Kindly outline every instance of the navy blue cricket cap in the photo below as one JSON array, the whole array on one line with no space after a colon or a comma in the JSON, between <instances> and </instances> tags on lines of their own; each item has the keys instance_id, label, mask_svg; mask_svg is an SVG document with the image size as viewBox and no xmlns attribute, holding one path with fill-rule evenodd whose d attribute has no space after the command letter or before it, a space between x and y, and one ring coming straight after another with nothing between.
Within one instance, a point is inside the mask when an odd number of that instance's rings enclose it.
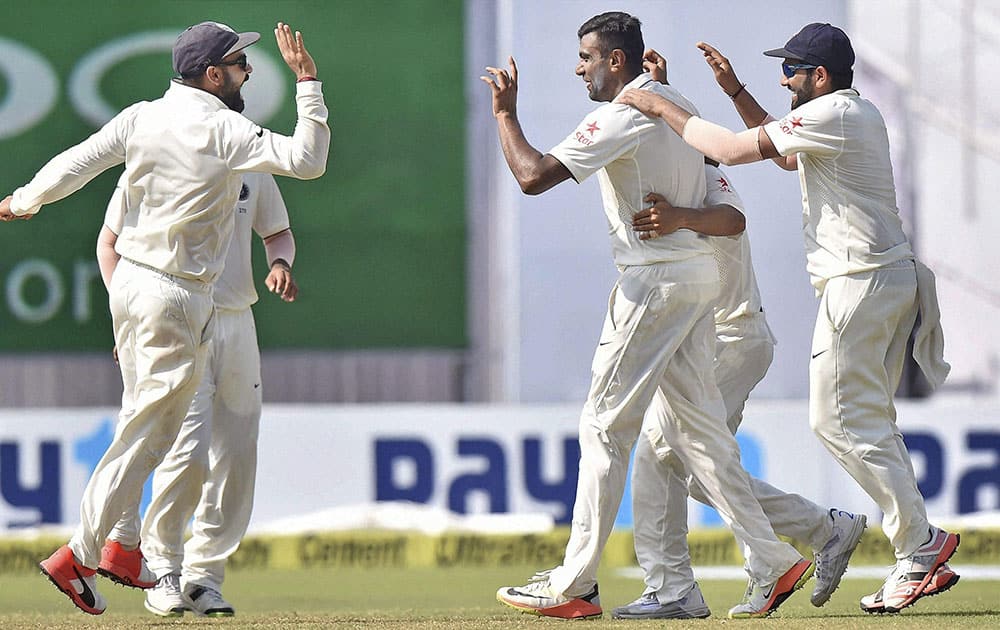
<instances>
[{"instance_id":1,"label":"navy blue cricket cap","mask_svg":"<svg viewBox=\"0 0 1000 630\"><path fill-rule=\"evenodd\" d=\"M851 71L855 58L853 48L848 37L844 31L828 23L813 23L805 26L781 48L763 52L767 56L799 60L812 65L823 66L832 73L845 73Z\"/></svg>"},{"instance_id":2,"label":"navy blue cricket cap","mask_svg":"<svg viewBox=\"0 0 1000 630\"><path fill-rule=\"evenodd\" d=\"M255 32L238 33L227 25L216 22L208 21L189 27L178 36L172 50L174 71L183 76L199 74L212 65L216 65L224 58L257 42L260 38L260 34Z\"/></svg>"}]
</instances>

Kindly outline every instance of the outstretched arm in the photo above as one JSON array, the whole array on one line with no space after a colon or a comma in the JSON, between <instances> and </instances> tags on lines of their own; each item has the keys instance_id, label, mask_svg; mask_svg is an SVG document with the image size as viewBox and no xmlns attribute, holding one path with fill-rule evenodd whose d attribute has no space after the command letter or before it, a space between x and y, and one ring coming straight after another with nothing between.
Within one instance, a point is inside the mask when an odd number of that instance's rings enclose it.
<instances>
[{"instance_id":1,"label":"outstretched arm","mask_svg":"<svg viewBox=\"0 0 1000 630\"><path fill-rule=\"evenodd\" d=\"M650 193L643 200L653 205L636 214L632 221L633 230L639 233L639 239L646 240L671 233L681 229L687 229L710 236L734 236L745 231L745 216L737 209L727 204L722 204L701 208L692 208L673 206L659 193Z\"/></svg>"},{"instance_id":2,"label":"outstretched arm","mask_svg":"<svg viewBox=\"0 0 1000 630\"><path fill-rule=\"evenodd\" d=\"M491 67L485 68L489 75L479 77L490 87L492 94L493 113L497 121L500 141L505 158L511 171L524 193L530 195L540 194L571 177L569 170L553 156L541 153L528 142L517 118L516 110L518 73L514 57L508 57L510 70Z\"/></svg>"},{"instance_id":3,"label":"outstretched arm","mask_svg":"<svg viewBox=\"0 0 1000 630\"><path fill-rule=\"evenodd\" d=\"M756 100L746 88L746 84L739 80L729 60L715 48L706 42L700 42L696 45L702 52L720 87L732 101L747 128L761 127L774 119ZM795 155L787 156L779 156L772 159L781 167L787 170L795 170L797 166L797 159ZM766 140L770 144L770 137ZM766 133L761 132L766 138Z\"/></svg>"}]
</instances>

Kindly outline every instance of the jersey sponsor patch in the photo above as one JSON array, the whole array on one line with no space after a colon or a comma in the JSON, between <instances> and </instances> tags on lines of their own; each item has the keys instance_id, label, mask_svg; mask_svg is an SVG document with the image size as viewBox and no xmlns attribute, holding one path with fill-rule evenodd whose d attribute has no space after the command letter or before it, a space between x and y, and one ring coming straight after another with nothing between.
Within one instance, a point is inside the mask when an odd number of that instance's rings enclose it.
<instances>
[{"instance_id":1,"label":"jersey sponsor patch","mask_svg":"<svg viewBox=\"0 0 1000 630\"><path fill-rule=\"evenodd\" d=\"M801 117L794 116L786 118L781 121L780 128L785 134L791 135L794 128L803 126Z\"/></svg>"},{"instance_id":2,"label":"jersey sponsor patch","mask_svg":"<svg viewBox=\"0 0 1000 630\"><path fill-rule=\"evenodd\" d=\"M597 131L601 131L596 121L588 122L583 131L577 130L575 136L578 141L586 146L590 146L594 144L594 137Z\"/></svg>"}]
</instances>

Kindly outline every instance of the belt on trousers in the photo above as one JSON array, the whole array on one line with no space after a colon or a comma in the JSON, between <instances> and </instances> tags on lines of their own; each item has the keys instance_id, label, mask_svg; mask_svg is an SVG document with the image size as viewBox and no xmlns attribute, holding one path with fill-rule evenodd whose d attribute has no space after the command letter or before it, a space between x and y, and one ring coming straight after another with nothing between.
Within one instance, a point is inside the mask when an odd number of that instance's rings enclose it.
<instances>
[{"instance_id":1,"label":"belt on trousers","mask_svg":"<svg viewBox=\"0 0 1000 630\"><path fill-rule=\"evenodd\" d=\"M149 271L167 281L177 285L187 290L202 293L211 293L213 289L213 285L197 280L185 278L168 273L151 266L122 256L121 261L127 262L136 267Z\"/></svg>"}]
</instances>

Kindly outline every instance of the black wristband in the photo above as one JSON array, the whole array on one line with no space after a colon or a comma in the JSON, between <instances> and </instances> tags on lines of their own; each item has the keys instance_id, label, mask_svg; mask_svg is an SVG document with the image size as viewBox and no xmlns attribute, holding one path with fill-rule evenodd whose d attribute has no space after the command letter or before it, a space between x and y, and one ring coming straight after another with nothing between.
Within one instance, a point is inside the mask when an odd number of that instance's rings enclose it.
<instances>
[{"instance_id":1,"label":"black wristband","mask_svg":"<svg viewBox=\"0 0 1000 630\"><path fill-rule=\"evenodd\" d=\"M746 83L742 83L737 91L732 94L733 95L728 95L732 100L736 100L735 99L741 92L743 92L746 86Z\"/></svg>"},{"instance_id":2,"label":"black wristband","mask_svg":"<svg viewBox=\"0 0 1000 630\"><path fill-rule=\"evenodd\" d=\"M281 258L276 258L271 264L271 268L273 269L275 265L279 265L283 266L286 270L291 271L291 266L285 259Z\"/></svg>"}]
</instances>

